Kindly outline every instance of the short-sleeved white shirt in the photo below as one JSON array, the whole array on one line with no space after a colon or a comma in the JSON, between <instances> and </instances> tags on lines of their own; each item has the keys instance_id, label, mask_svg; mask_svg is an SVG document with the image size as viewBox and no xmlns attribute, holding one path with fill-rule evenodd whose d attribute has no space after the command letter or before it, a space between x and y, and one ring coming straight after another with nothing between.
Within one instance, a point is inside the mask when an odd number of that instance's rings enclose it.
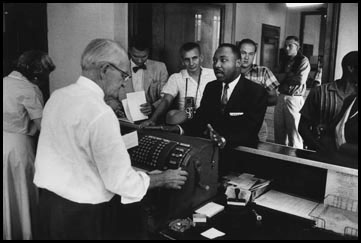
<instances>
[{"instance_id":1,"label":"short-sleeved white shirt","mask_svg":"<svg viewBox=\"0 0 361 243\"><path fill-rule=\"evenodd\" d=\"M193 79L188 73L186 69L181 70L179 73L172 74L169 78L167 83L165 85L162 90L162 94L170 94L175 98L178 105L178 109L184 110L185 101L185 97L192 97L195 99L196 109L200 106L201 101L205 87L210 81L216 80L216 77L214 73L213 69L205 68L200 68L202 70L198 89L197 91L198 81ZM187 83L187 78L188 80L188 86ZM186 89L186 84L187 86L187 92Z\"/></svg>"},{"instance_id":2,"label":"short-sleeved white shirt","mask_svg":"<svg viewBox=\"0 0 361 243\"><path fill-rule=\"evenodd\" d=\"M3 86L4 90L3 95L3 130L7 132L29 135L34 135L37 130L35 123L31 121L42 117L43 107L43 96L38 86L32 83L19 72L13 71L8 76L3 79Z\"/></svg>"}]
</instances>

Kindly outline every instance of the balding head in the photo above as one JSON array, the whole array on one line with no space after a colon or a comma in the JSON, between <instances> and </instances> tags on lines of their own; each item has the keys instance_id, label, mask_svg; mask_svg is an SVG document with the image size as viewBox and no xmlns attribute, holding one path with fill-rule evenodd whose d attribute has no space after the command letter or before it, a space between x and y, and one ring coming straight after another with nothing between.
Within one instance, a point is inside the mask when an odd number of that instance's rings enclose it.
<instances>
[{"instance_id":1,"label":"balding head","mask_svg":"<svg viewBox=\"0 0 361 243\"><path fill-rule=\"evenodd\" d=\"M81 67L83 71L90 70L97 67L101 64L105 62L109 62L116 65L121 64L126 65L124 66L129 66L129 62L127 52L116 42L112 40L108 39L94 39L88 44L83 53L81 59Z\"/></svg>"}]
</instances>

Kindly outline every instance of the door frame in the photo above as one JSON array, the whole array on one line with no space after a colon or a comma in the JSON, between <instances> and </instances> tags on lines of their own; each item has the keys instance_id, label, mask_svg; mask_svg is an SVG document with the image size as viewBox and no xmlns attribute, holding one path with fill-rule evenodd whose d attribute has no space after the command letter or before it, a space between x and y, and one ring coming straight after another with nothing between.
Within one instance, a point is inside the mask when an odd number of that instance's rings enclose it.
<instances>
[{"instance_id":1,"label":"door frame","mask_svg":"<svg viewBox=\"0 0 361 243\"><path fill-rule=\"evenodd\" d=\"M260 65L263 65L264 60L263 56L265 39L268 37L271 38L276 39L276 61L275 65L277 66L279 62L279 51L280 33L280 27L267 24L262 24L261 40L260 57ZM273 32L276 34L274 35L269 35L265 34L268 32Z\"/></svg>"}]
</instances>

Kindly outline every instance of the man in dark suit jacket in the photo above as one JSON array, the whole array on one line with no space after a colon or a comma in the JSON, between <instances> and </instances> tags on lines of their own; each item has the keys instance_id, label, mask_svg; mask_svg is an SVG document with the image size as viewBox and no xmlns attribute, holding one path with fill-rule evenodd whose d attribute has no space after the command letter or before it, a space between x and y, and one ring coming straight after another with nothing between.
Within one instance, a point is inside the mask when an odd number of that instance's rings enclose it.
<instances>
[{"instance_id":1,"label":"man in dark suit jacket","mask_svg":"<svg viewBox=\"0 0 361 243\"><path fill-rule=\"evenodd\" d=\"M217 80L207 83L200 106L197 110L194 119L181 125L185 135L199 136L203 136L207 134L207 124L210 124L226 141L227 147L231 147L241 145L251 145L258 141L258 133L261 127L267 107L267 95L264 88L257 84L241 76L241 63L239 49L232 44L225 43L220 45L213 58L213 67ZM225 92L224 86L228 86Z\"/></svg>"}]
</instances>

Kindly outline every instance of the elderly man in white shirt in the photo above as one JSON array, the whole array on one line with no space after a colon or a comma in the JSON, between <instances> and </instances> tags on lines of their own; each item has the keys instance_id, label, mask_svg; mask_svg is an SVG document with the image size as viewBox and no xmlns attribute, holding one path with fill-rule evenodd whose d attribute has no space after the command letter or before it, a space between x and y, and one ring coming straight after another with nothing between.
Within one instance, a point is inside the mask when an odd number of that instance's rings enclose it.
<instances>
[{"instance_id":1,"label":"elderly man in white shirt","mask_svg":"<svg viewBox=\"0 0 361 243\"><path fill-rule=\"evenodd\" d=\"M126 51L114 41L106 39L95 39L89 43L83 53L81 60L82 74L76 82L53 93L44 108L42 126L35 163L35 173L34 182L39 188L43 188L40 198L42 231L44 239L107 239L106 225L110 225L106 220L105 214L109 216L110 202L114 201L115 195L119 195L123 204L138 202L143 198L149 188L162 187L180 189L186 180L187 172L180 170L168 170L158 174L149 175L143 172L135 171L131 166L130 158L121 135L118 121L113 111L104 101L104 95L117 97L120 86L129 79L129 62ZM114 205L121 207L120 201L116 201Z\"/></svg>"},{"instance_id":2,"label":"elderly man in white shirt","mask_svg":"<svg viewBox=\"0 0 361 243\"><path fill-rule=\"evenodd\" d=\"M162 90L162 100L150 119L140 124L143 126L155 125L164 114L168 111L172 104L177 99L176 108L181 111L184 117L191 119L199 106L202 98L203 92L207 83L216 79L213 69L205 68L201 67L201 65L203 58L199 44L191 42L181 45L180 52L182 63L185 68L178 73L172 74L165 85ZM183 121L176 122L177 118L172 118L169 120L173 120L172 124L177 124ZM179 113L172 111L167 114L171 117L171 116Z\"/></svg>"}]
</instances>

